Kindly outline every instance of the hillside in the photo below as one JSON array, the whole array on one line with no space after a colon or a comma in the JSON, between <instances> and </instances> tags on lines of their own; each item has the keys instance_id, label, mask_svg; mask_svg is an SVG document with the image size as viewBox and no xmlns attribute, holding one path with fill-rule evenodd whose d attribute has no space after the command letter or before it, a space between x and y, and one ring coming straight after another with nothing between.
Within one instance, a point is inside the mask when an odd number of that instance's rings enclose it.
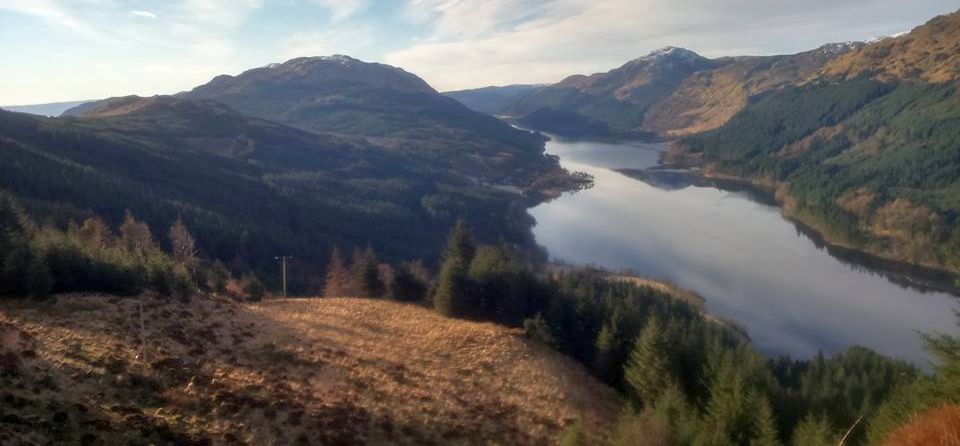
<instances>
[{"instance_id":1,"label":"hillside","mask_svg":"<svg viewBox=\"0 0 960 446\"><path fill-rule=\"evenodd\" d=\"M686 77L694 73L715 66L713 62L691 51L679 48L668 47L629 62L620 67L605 73L599 73L588 76L580 75L571 76L556 84L537 89L503 111L525 125L538 129L566 135L602 135L610 133L639 136L647 134L643 127L643 117L647 109L658 101L670 95Z\"/></svg>"},{"instance_id":2,"label":"hillside","mask_svg":"<svg viewBox=\"0 0 960 446\"><path fill-rule=\"evenodd\" d=\"M935 56L944 48L949 48L960 30L960 12L936 18L908 34L875 42L840 58L802 85L779 90L756 100L719 129L683 139L665 159L672 163L705 164L708 173L747 179L777 187L786 212L822 232L831 242L864 250L883 257L943 269L960 271L960 226L957 217L960 206L960 185L957 142L960 138L960 99L955 82L944 73L955 73L955 57ZM896 67L911 65L910 75Z\"/></svg>"},{"instance_id":3,"label":"hillside","mask_svg":"<svg viewBox=\"0 0 960 446\"><path fill-rule=\"evenodd\" d=\"M169 227L180 215L197 236L203 254L221 260L236 270L273 270L276 252L290 252L298 258L293 267L293 290L316 289L309 281L324 264L334 243L345 249L371 244L387 259L433 259L456 217L470 218L482 239L505 240L526 247L532 243L524 203L530 198L477 184L463 173L372 144L359 137L313 133L239 114L219 103L167 97L141 98L127 97L101 103L85 118L45 118L0 111L0 188L16 194L40 222L64 224L99 214L115 227L128 209L155 229Z\"/></svg>"},{"instance_id":4,"label":"hillside","mask_svg":"<svg viewBox=\"0 0 960 446\"><path fill-rule=\"evenodd\" d=\"M187 303L149 296L144 299L147 340L147 362L141 361L138 300L95 296L63 296L51 303L1 302L0 306L0 442L129 444L153 443L202 444L207 441L235 444L450 444L543 444L556 442L564 427L581 418L590 428L608 428L617 415L620 402L615 391L597 382L583 367L544 346L522 339L516 332L495 325L447 319L422 308L386 301L351 299L308 299L242 304L215 298L195 298Z\"/></svg>"},{"instance_id":5,"label":"hillside","mask_svg":"<svg viewBox=\"0 0 960 446\"><path fill-rule=\"evenodd\" d=\"M443 94L456 100L471 109L478 112L494 115L500 114L505 108L521 99L538 88L536 85L510 85L506 86L494 86L465 90L445 92Z\"/></svg>"},{"instance_id":6,"label":"hillside","mask_svg":"<svg viewBox=\"0 0 960 446\"><path fill-rule=\"evenodd\" d=\"M73 101L71 102L62 102L38 104L7 106L0 106L1 109L13 112L25 113L43 116L58 117L64 112L90 101Z\"/></svg>"},{"instance_id":7,"label":"hillside","mask_svg":"<svg viewBox=\"0 0 960 446\"><path fill-rule=\"evenodd\" d=\"M301 58L250 70L236 76L224 75L179 96L186 98L216 100L243 114L271 120L309 131L361 136L374 144L432 164L440 165L482 181L522 186L532 178L554 168L555 164L543 156L543 136L516 129L490 116L470 110L455 100L441 95L420 78L399 68L377 63L369 63L339 55L338 56Z\"/></svg>"},{"instance_id":8,"label":"hillside","mask_svg":"<svg viewBox=\"0 0 960 446\"><path fill-rule=\"evenodd\" d=\"M792 55L753 57L739 57L716 60L717 68L698 72L685 79L671 95L652 106L644 116L643 129L664 136L673 137L696 133L720 127L746 106L752 98L765 92L791 85L802 83L824 66L828 62L850 51L866 45L858 41L825 45L817 49Z\"/></svg>"},{"instance_id":9,"label":"hillside","mask_svg":"<svg viewBox=\"0 0 960 446\"><path fill-rule=\"evenodd\" d=\"M935 18L905 35L893 38L887 38L847 54L829 63L818 73L819 77L849 80L864 76L870 76L884 81L907 80L917 80L932 83L944 83L960 80L960 35L957 31L960 20L960 12Z\"/></svg>"},{"instance_id":10,"label":"hillside","mask_svg":"<svg viewBox=\"0 0 960 446\"><path fill-rule=\"evenodd\" d=\"M791 55L754 57L750 56L708 59L688 50L669 47L635 60L607 73L571 76L557 84L538 88L501 111L528 127L574 136L578 135L642 137L674 137L701 132L721 126L747 105L751 99L765 92L806 81L827 63L850 51L865 46L861 42L831 43L813 50ZM481 89L470 92L482 97L485 92Z\"/></svg>"}]
</instances>

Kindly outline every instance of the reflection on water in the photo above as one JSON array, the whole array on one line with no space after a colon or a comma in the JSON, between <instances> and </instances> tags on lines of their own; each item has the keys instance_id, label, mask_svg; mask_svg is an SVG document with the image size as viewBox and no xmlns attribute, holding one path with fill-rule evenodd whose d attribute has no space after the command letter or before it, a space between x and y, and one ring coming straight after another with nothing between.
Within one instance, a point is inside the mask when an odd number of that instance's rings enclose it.
<instances>
[{"instance_id":1,"label":"reflection on water","mask_svg":"<svg viewBox=\"0 0 960 446\"><path fill-rule=\"evenodd\" d=\"M819 238L783 218L768 193L735 183L723 184L677 171L642 170L656 165L662 145L634 143L616 144L555 140L548 143L548 151L560 156L565 168L594 175L595 187L567 195L530 210L538 223L534 230L538 242L547 248L553 258L574 263L591 263L614 269L629 268L648 276L667 279L705 295L710 311L732 319L747 327L756 345L764 352L809 356L820 350L830 354L857 343L887 354L919 362L925 359L916 330L958 333L953 312L958 306L956 298L937 290L938 277L928 277L846 250L825 247Z\"/></svg>"}]
</instances>

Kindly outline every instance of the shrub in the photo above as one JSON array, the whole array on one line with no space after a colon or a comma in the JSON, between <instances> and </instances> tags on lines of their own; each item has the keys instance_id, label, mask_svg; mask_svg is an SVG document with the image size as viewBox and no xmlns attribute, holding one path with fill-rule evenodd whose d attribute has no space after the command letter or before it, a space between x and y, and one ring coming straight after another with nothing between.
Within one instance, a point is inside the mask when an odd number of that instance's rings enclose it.
<instances>
[{"instance_id":1,"label":"shrub","mask_svg":"<svg viewBox=\"0 0 960 446\"><path fill-rule=\"evenodd\" d=\"M253 301L260 301L265 297L267 290L263 283L251 272L245 275L242 280L242 289L249 299Z\"/></svg>"}]
</instances>

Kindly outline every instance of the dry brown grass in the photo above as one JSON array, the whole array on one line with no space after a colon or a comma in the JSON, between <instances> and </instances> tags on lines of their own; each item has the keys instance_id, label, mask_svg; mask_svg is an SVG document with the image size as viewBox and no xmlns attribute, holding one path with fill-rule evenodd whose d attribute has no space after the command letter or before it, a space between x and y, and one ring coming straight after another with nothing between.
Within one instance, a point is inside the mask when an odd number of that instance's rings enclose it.
<instances>
[{"instance_id":1,"label":"dry brown grass","mask_svg":"<svg viewBox=\"0 0 960 446\"><path fill-rule=\"evenodd\" d=\"M827 64L815 78L826 77L831 78L852 79L868 73L882 80L921 80L933 83L954 82L960 79L960 11L950 14L936 17L908 34L894 38L884 39L842 56Z\"/></svg>"},{"instance_id":2,"label":"dry brown grass","mask_svg":"<svg viewBox=\"0 0 960 446\"><path fill-rule=\"evenodd\" d=\"M137 359L140 350L137 300L95 296L62 296L54 303L0 302L0 444L95 442L102 444L154 443L199 444L547 444L556 442L564 427L581 418L590 431L607 432L621 405L617 393L593 379L583 367L545 347L527 341L514 331L494 325L443 318L423 308L386 301L351 299L296 299L244 305L211 298L195 298L188 304L155 297L145 298L149 364Z\"/></svg>"},{"instance_id":3,"label":"dry brown grass","mask_svg":"<svg viewBox=\"0 0 960 446\"><path fill-rule=\"evenodd\" d=\"M960 406L945 405L927 412L914 420L892 432L887 438L884 444L888 446L955 446L960 445Z\"/></svg>"}]
</instances>

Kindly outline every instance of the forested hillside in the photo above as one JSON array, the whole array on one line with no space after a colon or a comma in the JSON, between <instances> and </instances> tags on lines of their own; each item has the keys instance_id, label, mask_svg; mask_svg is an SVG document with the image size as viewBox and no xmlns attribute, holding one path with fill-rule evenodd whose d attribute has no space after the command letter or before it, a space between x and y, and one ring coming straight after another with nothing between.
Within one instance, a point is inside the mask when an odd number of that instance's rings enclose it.
<instances>
[{"instance_id":1,"label":"forested hillside","mask_svg":"<svg viewBox=\"0 0 960 446\"><path fill-rule=\"evenodd\" d=\"M943 74L955 72L956 54L951 50L960 27L960 12L936 19L904 36L879 41L842 57L806 84L773 92L756 101L718 130L682 139L666 161L705 164L709 172L778 185L787 213L813 226L834 242L859 248L885 257L940 268L960 270L960 230L957 219L960 203L960 97L955 83ZM925 50L917 48L917 41L932 45ZM906 64L914 68L905 71L901 69Z\"/></svg>"},{"instance_id":2,"label":"forested hillside","mask_svg":"<svg viewBox=\"0 0 960 446\"><path fill-rule=\"evenodd\" d=\"M691 51L680 48L666 48L629 62L618 68L605 73L571 76L556 84L539 87L521 94L512 94L511 87L493 87L449 93L454 97L463 98L466 104L477 104L478 110L508 116L525 126L567 136L636 137L644 138L681 136L716 128L724 124L758 95L787 86L801 84L831 61L850 51L865 46L859 42L826 44L813 50L791 55L730 57L707 59Z\"/></svg>"},{"instance_id":3,"label":"forested hillside","mask_svg":"<svg viewBox=\"0 0 960 446\"><path fill-rule=\"evenodd\" d=\"M599 73L588 76L580 75L571 76L556 84L539 88L505 109L503 113L530 127L568 136L602 136L612 134L632 136L649 136L642 126L644 115L649 107L672 93L686 77L698 71L714 67L714 62L688 50L680 48L668 47L629 62L618 68L605 73Z\"/></svg>"},{"instance_id":4,"label":"forested hillside","mask_svg":"<svg viewBox=\"0 0 960 446\"><path fill-rule=\"evenodd\" d=\"M360 136L381 147L437 165L443 164L460 175L472 177L478 181L522 186L524 181L544 168L543 136L513 128L495 118L471 110L454 100L440 94L418 77L401 69L381 64L364 62L345 56L301 58L247 71L236 76L221 76L179 96L187 98L216 100L241 113L270 120L313 132L328 132Z\"/></svg>"},{"instance_id":5,"label":"forested hillside","mask_svg":"<svg viewBox=\"0 0 960 446\"><path fill-rule=\"evenodd\" d=\"M479 112L497 116L506 109L506 108L532 92L539 87L535 85L510 85L501 87L493 86L466 90L443 92L445 96L455 99L471 109Z\"/></svg>"},{"instance_id":6,"label":"forested hillside","mask_svg":"<svg viewBox=\"0 0 960 446\"><path fill-rule=\"evenodd\" d=\"M532 247L524 203L530 198L478 184L466 173L450 167L447 158L430 163L429 156L377 147L362 138L308 132L260 119L246 117L219 103L166 97L143 98L127 97L98 104L87 117L51 119L0 111L0 189L15 194L40 221L65 225L97 214L116 226L128 209L154 228L167 227L181 217L197 234L202 252L238 271L252 268L261 272L274 269L273 256L286 253L297 257L292 266L292 290L319 289L316 273L336 243L348 249L371 244L387 258L419 258L431 260L445 233L458 216L471 215L483 237ZM516 162L528 173L514 177L518 185L534 192L538 175L553 173L566 178L553 161L531 153L528 163Z\"/></svg>"}]
</instances>

